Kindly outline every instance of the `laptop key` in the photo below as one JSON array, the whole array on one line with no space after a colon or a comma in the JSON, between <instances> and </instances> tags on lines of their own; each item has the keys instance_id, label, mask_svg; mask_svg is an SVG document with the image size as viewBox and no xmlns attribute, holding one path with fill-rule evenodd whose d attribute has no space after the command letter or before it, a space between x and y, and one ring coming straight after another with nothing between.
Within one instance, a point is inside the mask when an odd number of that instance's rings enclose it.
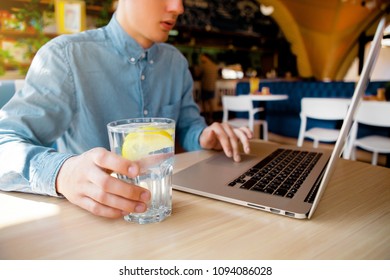
<instances>
[{"instance_id":1,"label":"laptop key","mask_svg":"<svg viewBox=\"0 0 390 280\"><path fill-rule=\"evenodd\" d=\"M294 193L290 192L288 193L287 193L286 197L289 198L293 198L294 197Z\"/></svg>"},{"instance_id":2,"label":"laptop key","mask_svg":"<svg viewBox=\"0 0 390 280\"><path fill-rule=\"evenodd\" d=\"M277 190L276 190L274 194L280 196L285 196L288 190L284 189L279 189Z\"/></svg>"},{"instance_id":3,"label":"laptop key","mask_svg":"<svg viewBox=\"0 0 390 280\"><path fill-rule=\"evenodd\" d=\"M321 156L321 153L309 152L303 152L291 150L278 149L273 153L251 168L229 184L231 187L238 185L239 188L254 191L291 198L295 195L309 173Z\"/></svg>"},{"instance_id":4,"label":"laptop key","mask_svg":"<svg viewBox=\"0 0 390 280\"><path fill-rule=\"evenodd\" d=\"M251 179L247 181L239 188L249 189L258 181L254 180Z\"/></svg>"}]
</instances>

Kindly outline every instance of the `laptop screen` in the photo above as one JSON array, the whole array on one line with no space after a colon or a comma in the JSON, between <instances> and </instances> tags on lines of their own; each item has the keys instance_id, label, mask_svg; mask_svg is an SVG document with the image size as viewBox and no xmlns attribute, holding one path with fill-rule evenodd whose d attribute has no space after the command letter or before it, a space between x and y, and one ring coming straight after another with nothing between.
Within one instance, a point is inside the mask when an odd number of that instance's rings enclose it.
<instances>
[{"instance_id":1,"label":"laptop screen","mask_svg":"<svg viewBox=\"0 0 390 280\"><path fill-rule=\"evenodd\" d=\"M324 190L324 186L326 186L331 176L328 176L333 172L337 160L340 156L346 144L347 137L352 125L353 119L367 87L375 64L380 52L383 35L386 24L386 18L384 15L379 22L367 59L363 66L362 72L358 81L346 116L342 126L332 154L324 174L324 177L319 188L318 194L313 203L313 206L308 216L310 218L318 204Z\"/></svg>"}]
</instances>

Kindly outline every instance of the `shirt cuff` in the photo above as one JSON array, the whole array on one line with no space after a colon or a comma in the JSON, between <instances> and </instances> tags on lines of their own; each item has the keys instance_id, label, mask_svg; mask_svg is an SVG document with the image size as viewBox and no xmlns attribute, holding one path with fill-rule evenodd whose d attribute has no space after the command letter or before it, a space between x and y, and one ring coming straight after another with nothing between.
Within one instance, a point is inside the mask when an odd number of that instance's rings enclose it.
<instances>
[{"instance_id":1,"label":"shirt cuff","mask_svg":"<svg viewBox=\"0 0 390 280\"><path fill-rule=\"evenodd\" d=\"M71 157L76 156L73 154L67 154L55 152L48 152L43 155L37 168L32 180L31 185L33 193L38 193L56 197L63 197L62 195L56 192L56 181L58 173L64 162Z\"/></svg>"}]
</instances>

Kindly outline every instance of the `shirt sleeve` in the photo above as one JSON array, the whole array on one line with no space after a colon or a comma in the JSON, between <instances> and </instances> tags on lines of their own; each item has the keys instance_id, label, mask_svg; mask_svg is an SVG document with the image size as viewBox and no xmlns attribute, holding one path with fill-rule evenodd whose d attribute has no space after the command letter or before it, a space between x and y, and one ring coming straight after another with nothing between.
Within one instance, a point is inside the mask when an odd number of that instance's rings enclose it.
<instances>
[{"instance_id":1,"label":"shirt sleeve","mask_svg":"<svg viewBox=\"0 0 390 280\"><path fill-rule=\"evenodd\" d=\"M70 154L58 153L55 149L55 141L67 128L76 110L74 98L74 88L66 58L65 47L54 43L49 43L38 52L33 61L27 74L24 87L16 93L9 103L4 106L0 112L0 189L7 191L18 191L57 196L55 185L57 174L64 161L74 155Z\"/></svg>"}]
</instances>

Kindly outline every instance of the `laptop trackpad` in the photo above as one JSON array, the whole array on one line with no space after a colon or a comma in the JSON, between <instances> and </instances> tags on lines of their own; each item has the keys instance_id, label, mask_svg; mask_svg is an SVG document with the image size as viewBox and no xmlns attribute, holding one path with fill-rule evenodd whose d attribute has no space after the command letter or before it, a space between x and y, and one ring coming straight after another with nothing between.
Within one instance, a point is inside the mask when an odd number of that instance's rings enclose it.
<instances>
[{"instance_id":1,"label":"laptop trackpad","mask_svg":"<svg viewBox=\"0 0 390 280\"><path fill-rule=\"evenodd\" d=\"M179 186L201 188L213 185L226 185L244 172L252 167L262 159L257 156L247 155L241 155L242 160L239 162L234 162L232 158L227 158L225 154L220 153L193 165L173 175L173 184Z\"/></svg>"},{"instance_id":2,"label":"laptop trackpad","mask_svg":"<svg viewBox=\"0 0 390 280\"><path fill-rule=\"evenodd\" d=\"M249 164L248 168L252 167L255 163L261 160L258 156L254 156L242 154L241 157L241 161L239 162L235 162L232 158L228 158L225 154L221 153L220 154L213 156L210 158L205 160L204 164L208 165L221 167L226 168L230 170L233 168L237 168L241 170L243 170L244 166L248 165Z\"/></svg>"}]
</instances>

